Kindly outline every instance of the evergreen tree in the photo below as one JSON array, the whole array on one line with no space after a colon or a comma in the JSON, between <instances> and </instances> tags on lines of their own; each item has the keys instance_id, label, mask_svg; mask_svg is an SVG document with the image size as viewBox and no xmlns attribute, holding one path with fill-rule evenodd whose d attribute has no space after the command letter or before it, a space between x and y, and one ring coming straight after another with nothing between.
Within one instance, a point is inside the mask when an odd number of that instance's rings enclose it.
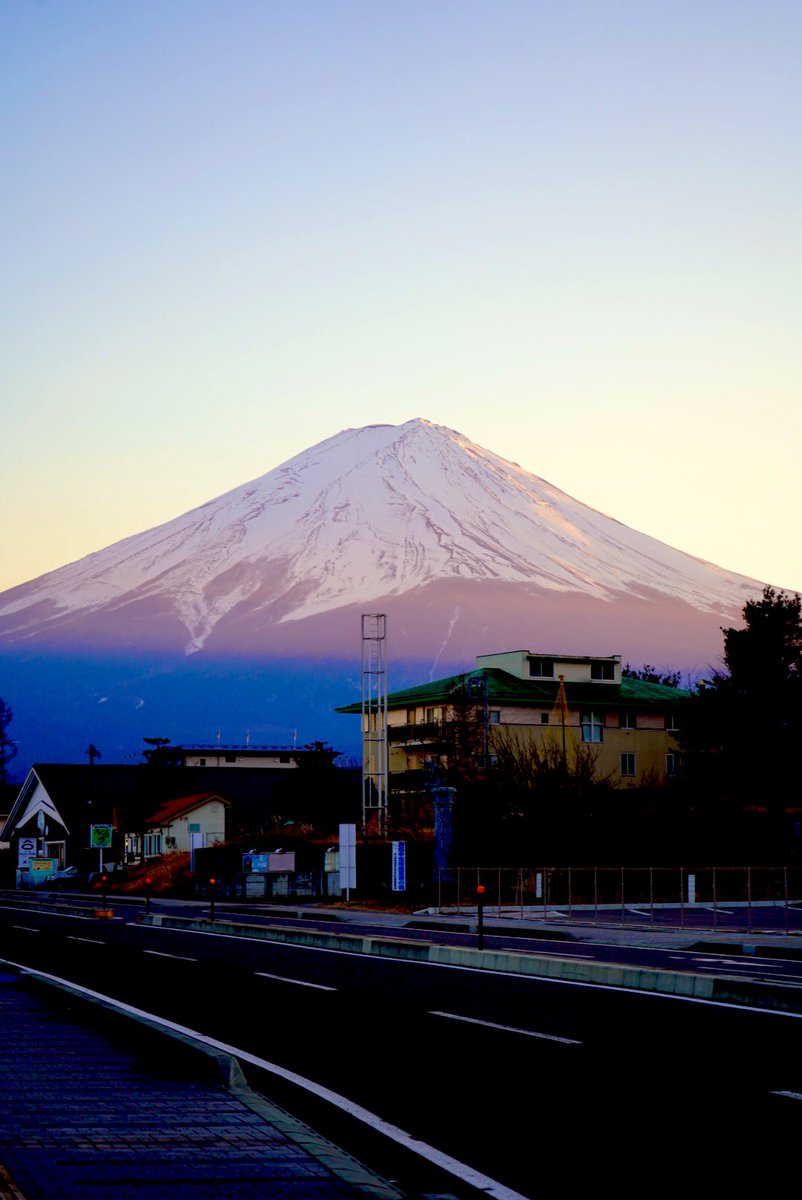
<instances>
[{"instance_id":1,"label":"evergreen tree","mask_svg":"<svg viewBox=\"0 0 802 1200\"><path fill-rule=\"evenodd\" d=\"M8 728L13 718L13 709L0 697L0 786L4 786L8 780L8 765L16 755L18 751L17 743L8 735Z\"/></svg>"},{"instance_id":2,"label":"evergreen tree","mask_svg":"<svg viewBox=\"0 0 802 1200\"><path fill-rule=\"evenodd\" d=\"M709 685L701 686L689 705L681 736L686 772L699 797L700 806L719 827L719 836L743 822L745 813L768 813L768 839L762 850L776 852L789 850L786 808L798 806L802 777L799 748L802 737L802 613L800 597L766 587L760 599L747 602L743 610L744 627L723 629L725 671L716 673ZM754 845L749 848L753 854L760 851Z\"/></svg>"}]
</instances>

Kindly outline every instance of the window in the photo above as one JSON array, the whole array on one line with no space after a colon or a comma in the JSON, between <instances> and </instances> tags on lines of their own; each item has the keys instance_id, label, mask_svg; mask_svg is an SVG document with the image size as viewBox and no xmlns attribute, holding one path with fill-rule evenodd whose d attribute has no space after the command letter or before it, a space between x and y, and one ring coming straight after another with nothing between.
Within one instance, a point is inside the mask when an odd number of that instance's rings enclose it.
<instances>
[{"instance_id":1,"label":"window","mask_svg":"<svg viewBox=\"0 0 802 1200\"><path fill-rule=\"evenodd\" d=\"M615 677L615 670L613 662L591 662L591 680L598 680L613 681Z\"/></svg>"},{"instance_id":2,"label":"window","mask_svg":"<svg viewBox=\"0 0 802 1200\"><path fill-rule=\"evenodd\" d=\"M604 721L603 717L600 713L593 711L586 711L581 714L581 719L582 741L586 743L601 743L604 739Z\"/></svg>"},{"instance_id":3,"label":"window","mask_svg":"<svg viewBox=\"0 0 802 1200\"><path fill-rule=\"evenodd\" d=\"M206 758L202 757L199 760L199 765L203 767L207 766L206 762Z\"/></svg>"},{"instance_id":4,"label":"window","mask_svg":"<svg viewBox=\"0 0 802 1200\"><path fill-rule=\"evenodd\" d=\"M416 708L408 708L407 713L406 719L408 725L413 726L415 725L416 712Z\"/></svg>"},{"instance_id":5,"label":"window","mask_svg":"<svg viewBox=\"0 0 802 1200\"><path fill-rule=\"evenodd\" d=\"M635 762L635 754L630 752L624 752L620 754L620 773L621 777L633 777L636 775Z\"/></svg>"},{"instance_id":6,"label":"window","mask_svg":"<svg viewBox=\"0 0 802 1200\"><path fill-rule=\"evenodd\" d=\"M619 714L619 727L623 729L637 729L637 714L633 711L626 711Z\"/></svg>"},{"instance_id":7,"label":"window","mask_svg":"<svg viewBox=\"0 0 802 1200\"><path fill-rule=\"evenodd\" d=\"M673 753L667 753L665 763L666 776L673 777L677 774L677 756Z\"/></svg>"},{"instance_id":8,"label":"window","mask_svg":"<svg viewBox=\"0 0 802 1200\"><path fill-rule=\"evenodd\" d=\"M291 756L287 754L279 754L279 764L289 765L291 761Z\"/></svg>"},{"instance_id":9,"label":"window","mask_svg":"<svg viewBox=\"0 0 802 1200\"><path fill-rule=\"evenodd\" d=\"M529 658L529 676L538 677L554 678L554 665L553 660L534 658Z\"/></svg>"},{"instance_id":10,"label":"window","mask_svg":"<svg viewBox=\"0 0 802 1200\"><path fill-rule=\"evenodd\" d=\"M665 729L671 731L676 731L678 728L678 719L676 710L669 710L665 716Z\"/></svg>"},{"instance_id":11,"label":"window","mask_svg":"<svg viewBox=\"0 0 802 1200\"><path fill-rule=\"evenodd\" d=\"M500 710L490 710L488 714L488 719L490 724L500 724Z\"/></svg>"},{"instance_id":12,"label":"window","mask_svg":"<svg viewBox=\"0 0 802 1200\"><path fill-rule=\"evenodd\" d=\"M201 828L200 823L196 822L189 822L188 827L188 833L201 833Z\"/></svg>"},{"instance_id":13,"label":"window","mask_svg":"<svg viewBox=\"0 0 802 1200\"><path fill-rule=\"evenodd\" d=\"M545 725L549 724L549 712L541 712L540 716L540 720L541 724Z\"/></svg>"},{"instance_id":14,"label":"window","mask_svg":"<svg viewBox=\"0 0 802 1200\"><path fill-rule=\"evenodd\" d=\"M162 835L160 831L159 833L146 833L144 836L144 852L146 857L154 857L162 854Z\"/></svg>"},{"instance_id":15,"label":"window","mask_svg":"<svg viewBox=\"0 0 802 1200\"><path fill-rule=\"evenodd\" d=\"M227 763L236 763L236 756L232 754L226 754L224 757L224 761Z\"/></svg>"},{"instance_id":16,"label":"window","mask_svg":"<svg viewBox=\"0 0 802 1200\"><path fill-rule=\"evenodd\" d=\"M434 723L439 721L441 712L440 707L430 707L424 709L424 718L426 723Z\"/></svg>"}]
</instances>

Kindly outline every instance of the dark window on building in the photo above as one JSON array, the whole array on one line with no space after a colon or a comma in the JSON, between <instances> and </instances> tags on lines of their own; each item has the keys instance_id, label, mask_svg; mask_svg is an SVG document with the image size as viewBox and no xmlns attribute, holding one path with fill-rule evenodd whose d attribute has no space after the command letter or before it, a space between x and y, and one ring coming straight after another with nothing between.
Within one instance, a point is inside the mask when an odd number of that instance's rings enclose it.
<instances>
[{"instance_id":1,"label":"dark window on building","mask_svg":"<svg viewBox=\"0 0 802 1200\"><path fill-rule=\"evenodd\" d=\"M545 725L549 723L550 716L548 712L541 712L540 717L540 722Z\"/></svg>"},{"instance_id":2,"label":"dark window on building","mask_svg":"<svg viewBox=\"0 0 802 1200\"><path fill-rule=\"evenodd\" d=\"M670 731L674 731L678 729L678 718L676 710L669 710L665 716L665 728Z\"/></svg>"},{"instance_id":3,"label":"dark window on building","mask_svg":"<svg viewBox=\"0 0 802 1200\"><path fill-rule=\"evenodd\" d=\"M200 766L204 767L207 765L206 762L206 758L201 757L199 761L200 765Z\"/></svg>"},{"instance_id":4,"label":"dark window on building","mask_svg":"<svg viewBox=\"0 0 802 1200\"><path fill-rule=\"evenodd\" d=\"M591 680L614 680L615 676L615 668L613 662L591 662Z\"/></svg>"},{"instance_id":5,"label":"dark window on building","mask_svg":"<svg viewBox=\"0 0 802 1200\"><path fill-rule=\"evenodd\" d=\"M676 755L672 753L666 753L666 775L672 777L676 775L677 771L677 762Z\"/></svg>"},{"instance_id":6,"label":"dark window on building","mask_svg":"<svg viewBox=\"0 0 802 1200\"><path fill-rule=\"evenodd\" d=\"M236 756L232 754L228 754L224 756L224 761L227 763L236 763Z\"/></svg>"},{"instance_id":7,"label":"dark window on building","mask_svg":"<svg viewBox=\"0 0 802 1200\"><path fill-rule=\"evenodd\" d=\"M488 719L490 724L496 724L500 723L500 710L490 710L488 714Z\"/></svg>"},{"instance_id":8,"label":"dark window on building","mask_svg":"<svg viewBox=\"0 0 802 1200\"><path fill-rule=\"evenodd\" d=\"M636 775L635 762L635 754L630 752L624 752L620 754L620 775L623 777L633 777Z\"/></svg>"},{"instance_id":9,"label":"dark window on building","mask_svg":"<svg viewBox=\"0 0 802 1200\"><path fill-rule=\"evenodd\" d=\"M279 762L282 764L288 764L292 761L290 755L286 754L281 754L279 757Z\"/></svg>"},{"instance_id":10,"label":"dark window on building","mask_svg":"<svg viewBox=\"0 0 802 1200\"><path fill-rule=\"evenodd\" d=\"M604 739L604 718L600 713L593 711L586 711L581 714L581 721L582 741L586 743L601 743Z\"/></svg>"},{"instance_id":11,"label":"dark window on building","mask_svg":"<svg viewBox=\"0 0 802 1200\"><path fill-rule=\"evenodd\" d=\"M529 672L530 676L539 677L553 678L554 674L554 665L553 660L536 658L529 658Z\"/></svg>"},{"instance_id":12,"label":"dark window on building","mask_svg":"<svg viewBox=\"0 0 802 1200\"><path fill-rule=\"evenodd\" d=\"M637 714L633 711L624 711L619 714L619 726L623 729L637 729Z\"/></svg>"}]
</instances>

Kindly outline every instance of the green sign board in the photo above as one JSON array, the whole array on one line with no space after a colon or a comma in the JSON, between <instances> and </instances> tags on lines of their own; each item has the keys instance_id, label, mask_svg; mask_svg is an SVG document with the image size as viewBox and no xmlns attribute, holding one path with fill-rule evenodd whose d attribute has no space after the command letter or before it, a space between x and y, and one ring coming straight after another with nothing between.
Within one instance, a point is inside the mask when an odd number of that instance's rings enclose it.
<instances>
[{"instance_id":1,"label":"green sign board","mask_svg":"<svg viewBox=\"0 0 802 1200\"><path fill-rule=\"evenodd\" d=\"M112 840L113 826L107 824L99 825L90 825L90 848L106 848L111 846Z\"/></svg>"}]
</instances>

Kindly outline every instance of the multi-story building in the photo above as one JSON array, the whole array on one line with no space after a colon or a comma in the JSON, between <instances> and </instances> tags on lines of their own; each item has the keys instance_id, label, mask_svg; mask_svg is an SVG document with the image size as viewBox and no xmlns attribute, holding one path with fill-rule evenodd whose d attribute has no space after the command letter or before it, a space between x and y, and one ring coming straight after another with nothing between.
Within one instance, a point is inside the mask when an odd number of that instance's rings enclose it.
<instances>
[{"instance_id":1,"label":"multi-story building","mask_svg":"<svg viewBox=\"0 0 802 1200\"><path fill-rule=\"evenodd\" d=\"M501 743L513 739L521 745L534 741L540 751L564 754L569 761L579 746L593 750L596 772L622 787L669 780L676 772L678 747L675 738L681 709L690 694L685 690L622 675L620 655L591 656L515 651L477 657L475 671L392 693L388 697L387 737L391 791L412 791L421 786L427 765L446 765L456 743L454 727L470 718L473 730L472 744L477 766L492 768ZM359 713L358 704L337 711Z\"/></svg>"}]
</instances>

